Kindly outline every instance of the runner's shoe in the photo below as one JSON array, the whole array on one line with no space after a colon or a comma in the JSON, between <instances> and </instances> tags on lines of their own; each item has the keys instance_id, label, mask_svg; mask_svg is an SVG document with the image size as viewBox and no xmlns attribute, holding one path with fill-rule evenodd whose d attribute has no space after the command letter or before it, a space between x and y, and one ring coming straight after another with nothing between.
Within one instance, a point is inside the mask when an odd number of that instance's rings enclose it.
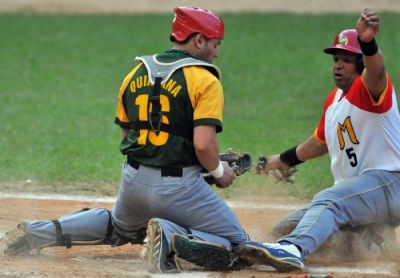
<instances>
[{"instance_id":1,"label":"runner's shoe","mask_svg":"<svg viewBox=\"0 0 400 278\"><path fill-rule=\"evenodd\" d=\"M304 267L304 259L301 253L297 247L293 244L289 244L273 243L274 244L266 243L261 243L253 241L247 241L239 244L239 245L236 251L241 257L248 260L254 264L259 264L272 266L279 271L286 272L298 270L302 270Z\"/></svg>"}]
</instances>

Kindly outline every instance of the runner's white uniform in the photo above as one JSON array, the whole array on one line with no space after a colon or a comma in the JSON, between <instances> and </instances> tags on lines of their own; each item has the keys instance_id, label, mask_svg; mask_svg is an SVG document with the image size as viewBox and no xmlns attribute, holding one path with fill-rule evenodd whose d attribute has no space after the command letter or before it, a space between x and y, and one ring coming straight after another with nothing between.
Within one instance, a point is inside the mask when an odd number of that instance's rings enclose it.
<instances>
[{"instance_id":1,"label":"runner's white uniform","mask_svg":"<svg viewBox=\"0 0 400 278\"><path fill-rule=\"evenodd\" d=\"M327 145L331 159L331 166L335 181L335 185L322 191L316 195L295 229L287 236L282 237L279 241L287 241L301 247L304 255L312 253L336 231L343 226L361 226L373 223L378 224L386 224L396 227L400 225L400 118L394 89L389 78L385 90L378 101L374 101L362 81L362 77L357 77L349 90L345 93L337 88L328 95L319 125L314 134L316 139Z\"/></svg>"},{"instance_id":2,"label":"runner's white uniform","mask_svg":"<svg viewBox=\"0 0 400 278\"><path fill-rule=\"evenodd\" d=\"M351 90L345 95L341 89L335 89L327 98L324 109L324 113L321 119L320 124L315 134L319 140L326 142L331 159L331 168L336 183L341 180L362 174L370 170L377 169L391 171L398 171L400 168L400 118L394 89L388 76L388 83L384 93L383 93L378 101L374 101L362 81L362 77L358 77L353 84Z\"/></svg>"}]
</instances>

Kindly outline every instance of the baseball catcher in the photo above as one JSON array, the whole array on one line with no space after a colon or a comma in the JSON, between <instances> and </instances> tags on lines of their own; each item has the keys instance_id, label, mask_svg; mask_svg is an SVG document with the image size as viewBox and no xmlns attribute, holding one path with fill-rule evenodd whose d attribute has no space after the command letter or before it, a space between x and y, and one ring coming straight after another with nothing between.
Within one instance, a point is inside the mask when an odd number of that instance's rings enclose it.
<instances>
[{"instance_id":1,"label":"baseball catcher","mask_svg":"<svg viewBox=\"0 0 400 278\"><path fill-rule=\"evenodd\" d=\"M220 45L224 37L224 24L221 18L211 11L195 7L177 7L172 21L171 48L161 53L136 57L135 63L125 77L116 96L116 111L114 121L121 129L120 151L124 156L120 188L112 212L105 209L93 209L74 212L52 221L24 221L1 240L1 252L9 255L49 246L63 246L70 247L76 244L103 244L120 245L126 243L142 244L147 234L144 260L147 264L149 271L161 273L176 271L178 267L173 259L174 252L185 258L184 243L195 243L196 251L199 243L210 246L203 254L208 254L208 249L218 246L229 253L239 243L247 240L248 236L231 209L212 189L202 176L207 172L211 173L206 178L209 183L215 183L218 187L226 188L232 185L236 177L250 169L251 160L249 155L231 151L219 156L218 133L223 132L223 104L224 96L220 69L211 62L219 55ZM195 241L181 241L172 249L172 233ZM232 265L236 257L228 255L225 263ZM206 266L210 264L198 262L198 254L193 261Z\"/></svg>"},{"instance_id":2,"label":"baseball catcher","mask_svg":"<svg viewBox=\"0 0 400 278\"><path fill-rule=\"evenodd\" d=\"M102 208L95 208L93 209L86 208L72 212L57 219L38 221L24 221L18 224L17 228L7 233L1 240L0 250L3 254L8 255L29 254L32 249L39 250L46 247L55 246L64 246L69 249L74 245L104 245L119 246L127 243L138 244L142 244L146 236L146 230L142 229L140 233L137 233L135 238L126 238L116 233L111 221L111 213L108 209ZM240 260L224 245L211 242L195 240L177 233L172 237L177 239L174 249L175 254L182 259L213 270L224 270L241 268L249 264ZM252 169L252 159L250 153L230 150L219 154L221 162L226 163L235 172L237 176L243 175ZM216 179L207 170L203 169L202 175L207 183L211 185L215 184L219 186ZM85 229L87 235L82 235L80 230ZM210 261L210 256L215 258Z\"/></svg>"}]
</instances>

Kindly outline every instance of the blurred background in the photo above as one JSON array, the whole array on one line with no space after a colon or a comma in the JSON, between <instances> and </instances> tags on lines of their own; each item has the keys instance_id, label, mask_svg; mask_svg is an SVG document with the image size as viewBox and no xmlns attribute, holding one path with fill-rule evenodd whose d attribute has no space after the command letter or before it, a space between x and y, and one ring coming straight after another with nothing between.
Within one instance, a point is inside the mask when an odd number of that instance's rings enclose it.
<instances>
[{"instance_id":1,"label":"blurred background","mask_svg":"<svg viewBox=\"0 0 400 278\"><path fill-rule=\"evenodd\" d=\"M353 28L362 9L367 6L381 12L381 29L377 41L384 55L387 69L398 92L400 81L400 67L398 62L400 39L399 1L368 1L259 1L169 1L29 0L0 1L0 192L41 192L114 196L119 187L120 169L125 158L119 153L120 129L113 122L118 91L124 77L133 68L135 56L161 52L171 47L169 40L174 6L193 5L217 11L225 22L226 36L222 44L220 57L214 61L221 68L225 95L224 131L219 137L221 151L231 148L252 153L255 165L258 156L278 153L301 142L312 134L318 123L326 96L334 87L331 71L332 58L321 50L331 44L336 33L344 29ZM238 178L235 186L225 190L216 190L226 198L242 195L261 194L291 195L308 198L332 182L329 166L329 157L302 164L296 177L297 185L275 184L271 178L250 173Z\"/></svg>"}]
</instances>

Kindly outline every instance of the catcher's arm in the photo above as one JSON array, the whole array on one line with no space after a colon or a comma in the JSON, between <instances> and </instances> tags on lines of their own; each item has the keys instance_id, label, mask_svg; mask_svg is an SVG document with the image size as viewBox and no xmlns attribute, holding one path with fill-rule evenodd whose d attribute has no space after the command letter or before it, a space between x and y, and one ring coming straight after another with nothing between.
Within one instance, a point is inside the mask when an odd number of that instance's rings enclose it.
<instances>
[{"instance_id":1,"label":"catcher's arm","mask_svg":"<svg viewBox=\"0 0 400 278\"><path fill-rule=\"evenodd\" d=\"M237 177L244 174L252 169L252 162L251 155L246 152L240 152L229 149L228 151L219 154L220 161L233 170ZM215 184L220 187L217 180L210 174L207 170L203 169L202 174L207 183L211 184Z\"/></svg>"},{"instance_id":2,"label":"catcher's arm","mask_svg":"<svg viewBox=\"0 0 400 278\"><path fill-rule=\"evenodd\" d=\"M201 125L194 128L193 142L197 158L204 169L208 171L213 172L220 187L227 187L231 185L236 177L236 175L230 167L224 163L220 163L218 148L218 144L216 136L216 130L215 126Z\"/></svg>"}]
</instances>

